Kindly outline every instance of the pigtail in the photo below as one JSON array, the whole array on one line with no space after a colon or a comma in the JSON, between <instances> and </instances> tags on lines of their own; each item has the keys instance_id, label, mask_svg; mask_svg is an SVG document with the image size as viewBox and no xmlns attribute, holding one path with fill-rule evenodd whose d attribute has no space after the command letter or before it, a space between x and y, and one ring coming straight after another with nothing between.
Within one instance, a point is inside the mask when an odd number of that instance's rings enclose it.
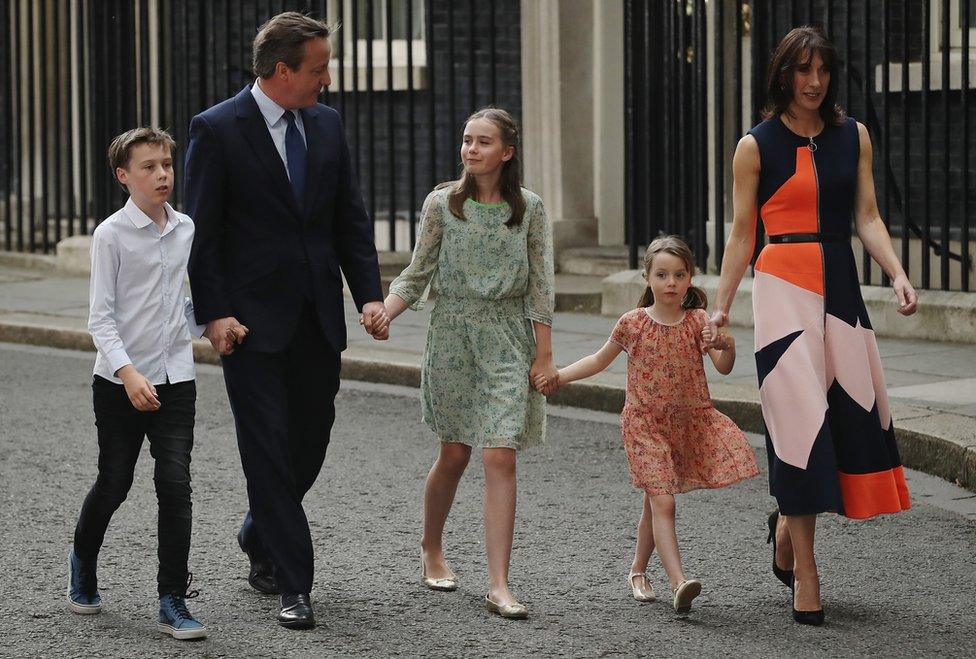
<instances>
[{"instance_id":1,"label":"pigtail","mask_svg":"<svg viewBox=\"0 0 976 659\"><path fill-rule=\"evenodd\" d=\"M640 299L638 303L638 308L644 308L652 306L654 303L654 299L652 290L650 286L647 286Z\"/></svg>"},{"instance_id":2,"label":"pigtail","mask_svg":"<svg viewBox=\"0 0 976 659\"><path fill-rule=\"evenodd\" d=\"M681 306L685 309L707 309L707 295L703 289L692 285L687 291ZM647 293L650 293L650 288L648 287Z\"/></svg>"}]
</instances>

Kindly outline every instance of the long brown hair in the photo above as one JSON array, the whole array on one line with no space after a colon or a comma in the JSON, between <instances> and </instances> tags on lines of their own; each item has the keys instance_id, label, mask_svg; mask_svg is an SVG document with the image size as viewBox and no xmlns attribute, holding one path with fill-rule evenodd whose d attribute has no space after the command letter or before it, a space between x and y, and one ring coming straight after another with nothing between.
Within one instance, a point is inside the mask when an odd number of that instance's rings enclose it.
<instances>
[{"instance_id":1,"label":"long brown hair","mask_svg":"<svg viewBox=\"0 0 976 659\"><path fill-rule=\"evenodd\" d=\"M464 127L473 120L482 119L487 120L498 128L503 145L513 148L513 156L503 164L499 182L501 196L508 204L511 210L511 216L504 224L509 227L521 225L526 208L526 203L522 193L520 175L519 128L514 118L504 109L493 107L485 107L473 113L465 120ZM448 202L450 213L460 219L466 219L463 209L464 202L476 194L476 184L473 177L462 171L460 178L456 181L444 184L440 187L451 186Z\"/></svg>"},{"instance_id":2,"label":"long brown hair","mask_svg":"<svg viewBox=\"0 0 976 659\"><path fill-rule=\"evenodd\" d=\"M646 279L652 268L654 259L658 254L665 253L682 259L689 275L693 277L696 272L693 253L687 243L677 236L673 235L666 235L657 238L651 242L646 251L643 263L643 272ZM690 286L681 304L682 309L703 309L707 307L707 295L700 287ZM637 307L648 307L654 304L654 299L651 287L647 285Z\"/></svg>"},{"instance_id":3,"label":"long brown hair","mask_svg":"<svg viewBox=\"0 0 976 659\"><path fill-rule=\"evenodd\" d=\"M815 53L819 54L831 75L829 84L818 112L827 125L840 125L845 117L845 112L837 103L837 74L836 67L838 58L836 48L820 27L808 25L794 28L782 39L775 49L768 68L766 102L762 115L767 119L789 112L789 108L794 96L793 82L796 69L810 61Z\"/></svg>"}]
</instances>

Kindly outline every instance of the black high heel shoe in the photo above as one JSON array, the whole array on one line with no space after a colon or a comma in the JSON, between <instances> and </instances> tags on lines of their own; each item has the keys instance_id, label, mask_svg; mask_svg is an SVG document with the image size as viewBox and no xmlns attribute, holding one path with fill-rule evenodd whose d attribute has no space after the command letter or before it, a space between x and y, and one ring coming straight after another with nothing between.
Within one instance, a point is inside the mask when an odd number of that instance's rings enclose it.
<instances>
[{"instance_id":1,"label":"black high heel shoe","mask_svg":"<svg viewBox=\"0 0 976 659\"><path fill-rule=\"evenodd\" d=\"M774 575L785 585L792 588L794 575L793 570L781 569L776 564L776 536L775 532L779 516L778 508L769 514L768 521L769 534L767 540L767 544L772 543L773 547L773 556L772 567Z\"/></svg>"},{"instance_id":2,"label":"black high heel shoe","mask_svg":"<svg viewBox=\"0 0 976 659\"><path fill-rule=\"evenodd\" d=\"M798 611L795 607L795 588L794 579L791 579L790 585L791 591L791 605L793 618L796 623L813 626L819 626L823 625L825 618L824 610L822 608L814 611Z\"/></svg>"}]
</instances>

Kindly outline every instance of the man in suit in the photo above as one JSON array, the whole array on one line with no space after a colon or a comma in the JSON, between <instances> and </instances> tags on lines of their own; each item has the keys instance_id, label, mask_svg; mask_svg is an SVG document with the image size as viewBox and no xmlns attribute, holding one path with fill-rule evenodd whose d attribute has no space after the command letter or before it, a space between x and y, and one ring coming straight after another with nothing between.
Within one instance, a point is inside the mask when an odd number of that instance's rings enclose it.
<instances>
[{"instance_id":1,"label":"man in suit","mask_svg":"<svg viewBox=\"0 0 976 659\"><path fill-rule=\"evenodd\" d=\"M237 539L252 564L248 582L259 591L282 595L278 623L291 629L315 626L309 595L313 579L313 548L302 501L322 466L334 417L334 399L339 387L340 353L346 346L341 270L362 313L362 324L375 339L386 339L389 322L383 303L372 225L364 209L338 113L316 101L322 89L329 85L330 27L300 13L288 12L272 17L258 32L253 45L253 70L258 79L235 96L192 118L185 173L185 208L197 226L188 267L197 321L207 325L206 335L221 354L227 391L234 416L250 506ZM238 323L250 328L245 340L233 332Z\"/></svg>"}]
</instances>

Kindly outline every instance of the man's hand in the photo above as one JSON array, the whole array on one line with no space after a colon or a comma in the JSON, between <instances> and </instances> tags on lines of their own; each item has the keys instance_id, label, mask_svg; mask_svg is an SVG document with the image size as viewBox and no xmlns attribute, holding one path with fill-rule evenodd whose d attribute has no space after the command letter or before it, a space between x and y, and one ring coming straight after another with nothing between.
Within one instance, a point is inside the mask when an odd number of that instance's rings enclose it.
<instances>
[{"instance_id":1,"label":"man's hand","mask_svg":"<svg viewBox=\"0 0 976 659\"><path fill-rule=\"evenodd\" d=\"M208 322L205 330L204 335L210 342L216 351L221 355L228 355L232 353L234 348L235 342L240 343L246 337L248 330L233 317L225 317Z\"/></svg>"},{"instance_id":2,"label":"man's hand","mask_svg":"<svg viewBox=\"0 0 976 659\"><path fill-rule=\"evenodd\" d=\"M389 336L389 328L391 320L386 310L384 303L379 301L375 301L364 304L363 308L360 323L369 334L376 340L386 340Z\"/></svg>"},{"instance_id":3,"label":"man's hand","mask_svg":"<svg viewBox=\"0 0 976 659\"><path fill-rule=\"evenodd\" d=\"M120 368L116 375L122 380L127 395L134 408L139 411L150 412L158 410L161 406L155 387L130 364Z\"/></svg>"}]
</instances>

